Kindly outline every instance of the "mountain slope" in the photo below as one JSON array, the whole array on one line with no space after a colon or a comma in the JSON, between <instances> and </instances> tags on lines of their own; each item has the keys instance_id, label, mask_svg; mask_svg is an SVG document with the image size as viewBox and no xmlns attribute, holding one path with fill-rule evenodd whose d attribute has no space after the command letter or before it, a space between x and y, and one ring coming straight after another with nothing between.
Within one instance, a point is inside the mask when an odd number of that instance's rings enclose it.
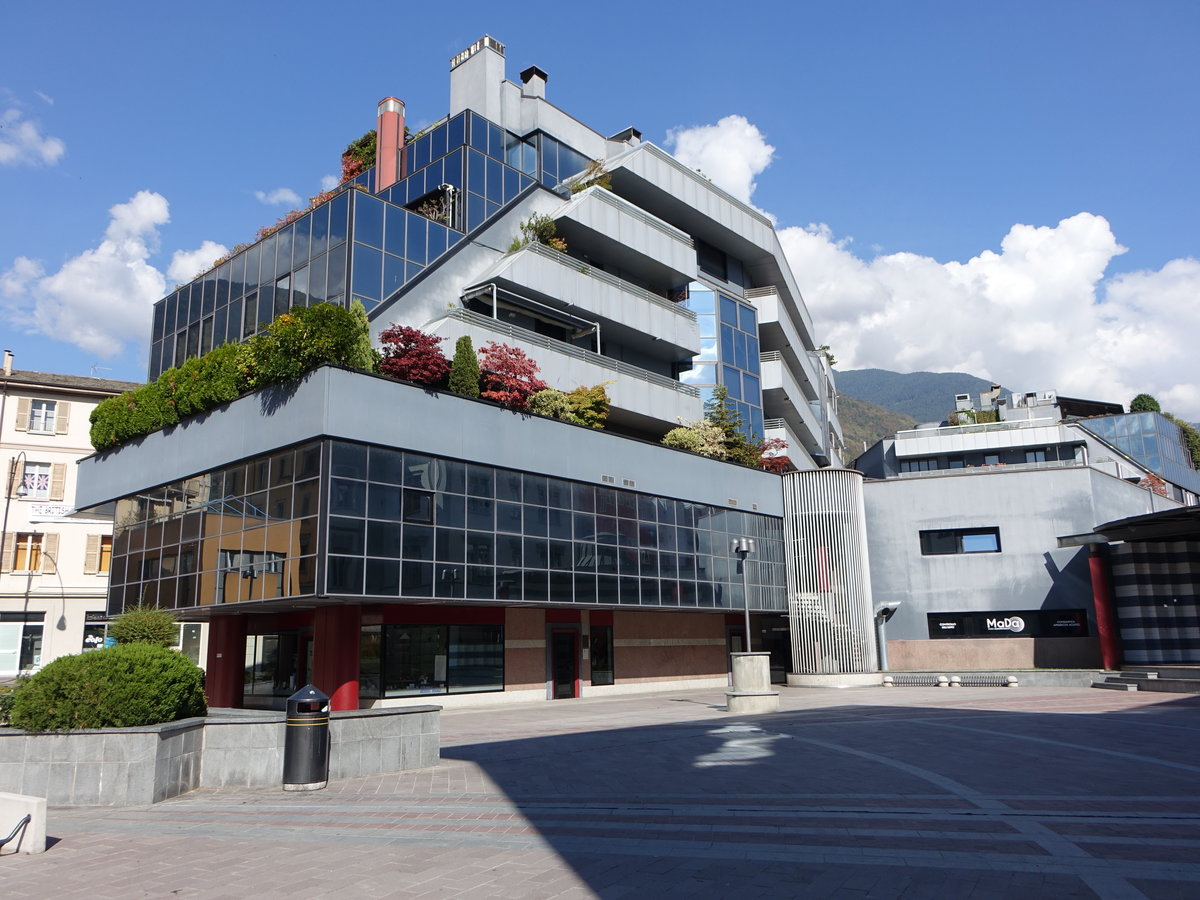
<instances>
[{"instance_id":1,"label":"mountain slope","mask_svg":"<svg viewBox=\"0 0 1200 900\"><path fill-rule=\"evenodd\" d=\"M835 373L837 391L844 397L847 395L911 417L920 422L942 422L954 408L955 394L970 394L977 403L977 394L990 390L992 382L966 373L945 373L919 372L903 374L881 369L862 369Z\"/></svg>"},{"instance_id":2,"label":"mountain slope","mask_svg":"<svg viewBox=\"0 0 1200 900\"><path fill-rule=\"evenodd\" d=\"M843 428L847 457L852 460L858 457L865 449L884 437L892 435L897 431L914 427L919 422L911 417L841 392L838 399L838 416Z\"/></svg>"}]
</instances>

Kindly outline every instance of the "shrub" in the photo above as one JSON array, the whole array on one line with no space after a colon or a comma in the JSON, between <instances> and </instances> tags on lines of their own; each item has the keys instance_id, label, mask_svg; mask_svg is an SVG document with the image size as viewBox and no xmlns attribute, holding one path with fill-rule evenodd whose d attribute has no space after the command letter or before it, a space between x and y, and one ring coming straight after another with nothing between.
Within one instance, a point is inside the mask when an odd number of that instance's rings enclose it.
<instances>
[{"instance_id":1,"label":"shrub","mask_svg":"<svg viewBox=\"0 0 1200 900\"><path fill-rule=\"evenodd\" d=\"M480 367L470 336L462 335L456 342L454 358L451 367L449 382L449 389L454 392L469 397L478 397L480 392Z\"/></svg>"},{"instance_id":2,"label":"shrub","mask_svg":"<svg viewBox=\"0 0 1200 900\"><path fill-rule=\"evenodd\" d=\"M135 727L173 721L206 714L207 708L202 688L202 671L179 652L144 643L132 643L56 659L39 671L16 691L11 708L12 726L29 731L65 731L82 728Z\"/></svg>"},{"instance_id":3,"label":"shrub","mask_svg":"<svg viewBox=\"0 0 1200 900\"><path fill-rule=\"evenodd\" d=\"M94 409L89 419L92 424L92 444L98 450L110 449L134 438L177 423L179 417L174 405L158 382L152 382L133 391L104 401Z\"/></svg>"},{"instance_id":4,"label":"shrub","mask_svg":"<svg viewBox=\"0 0 1200 900\"><path fill-rule=\"evenodd\" d=\"M605 387L612 382L604 382L591 387L581 386L565 394L577 422L596 429L604 429L609 412L611 402Z\"/></svg>"},{"instance_id":5,"label":"shrub","mask_svg":"<svg viewBox=\"0 0 1200 900\"><path fill-rule=\"evenodd\" d=\"M538 377L539 368L536 362L528 358L524 352L518 348L494 342L489 342L480 348L481 367L483 371L481 397L493 400L510 409L524 410L533 394L545 389L549 386Z\"/></svg>"},{"instance_id":6,"label":"shrub","mask_svg":"<svg viewBox=\"0 0 1200 900\"><path fill-rule=\"evenodd\" d=\"M445 338L433 336L411 327L394 325L381 333L380 337L384 347L380 367L381 373L391 377L434 387L441 386L445 381L450 370L450 364L438 346Z\"/></svg>"},{"instance_id":7,"label":"shrub","mask_svg":"<svg viewBox=\"0 0 1200 900\"><path fill-rule=\"evenodd\" d=\"M369 340L363 341L365 315L360 317L353 311L327 302L308 307L296 307L276 318L265 332L254 337L245 347L240 356L241 375L250 390L292 380L325 363L341 364L370 371L375 368L374 355L368 356Z\"/></svg>"},{"instance_id":8,"label":"shrub","mask_svg":"<svg viewBox=\"0 0 1200 900\"><path fill-rule=\"evenodd\" d=\"M1134 397L1129 404L1129 409L1130 413L1143 412L1161 412L1161 407L1157 400L1151 395L1145 393L1141 393Z\"/></svg>"},{"instance_id":9,"label":"shrub","mask_svg":"<svg viewBox=\"0 0 1200 900\"><path fill-rule=\"evenodd\" d=\"M560 252L566 252L567 245L565 240L556 236L557 228L556 221L548 215L535 213L519 224L519 236L515 238L509 248L509 252L513 252L531 243L538 243Z\"/></svg>"},{"instance_id":10,"label":"shrub","mask_svg":"<svg viewBox=\"0 0 1200 900\"><path fill-rule=\"evenodd\" d=\"M0 684L0 725L9 724L12 705L18 690L29 680L29 676L21 675L14 682L6 684Z\"/></svg>"},{"instance_id":11,"label":"shrub","mask_svg":"<svg viewBox=\"0 0 1200 900\"><path fill-rule=\"evenodd\" d=\"M239 368L240 346L232 343L216 348L203 356L188 359L178 368L169 369L160 376L157 383L172 403L180 419L203 412L234 400L243 393L244 387Z\"/></svg>"},{"instance_id":12,"label":"shrub","mask_svg":"<svg viewBox=\"0 0 1200 900\"><path fill-rule=\"evenodd\" d=\"M669 430L660 443L668 447L700 454L703 446L700 434L695 428L688 426L682 426Z\"/></svg>"},{"instance_id":13,"label":"shrub","mask_svg":"<svg viewBox=\"0 0 1200 900\"><path fill-rule=\"evenodd\" d=\"M135 643L147 643L162 647L173 647L177 642L179 633L177 618L171 611L152 606L139 604L128 608L114 619L108 627L107 634L116 640L118 644Z\"/></svg>"},{"instance_id":14,"label":"shrub","mask_svg":"<svg viewBox=\"0 0 1200 900\"><path fill-rule=\"evenodd\" d=\"M552 389L544 389L533 394L530 398L528 406L529 411L541 415L573 423L580 424L567 395L560 391Z\"/></svg>"}]
</instances>

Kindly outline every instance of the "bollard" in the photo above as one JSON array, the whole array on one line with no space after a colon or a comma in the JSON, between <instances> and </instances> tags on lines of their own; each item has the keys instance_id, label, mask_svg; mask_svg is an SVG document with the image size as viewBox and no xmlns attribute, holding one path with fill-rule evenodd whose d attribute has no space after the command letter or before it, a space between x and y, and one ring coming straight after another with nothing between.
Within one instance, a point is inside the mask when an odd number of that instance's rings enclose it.
<instances>
[{"instance_id":1,"label":"bollard","mask_svg":"<svg viewBox=\"0 0 1200 900\"><path fill-rule=\"evenodd\" d=\"M283 791L307 791L323 789L327 786L329 765L329 697L310 684L290 697L287 702L283 772Z\"/></svg>"}]
</instances>

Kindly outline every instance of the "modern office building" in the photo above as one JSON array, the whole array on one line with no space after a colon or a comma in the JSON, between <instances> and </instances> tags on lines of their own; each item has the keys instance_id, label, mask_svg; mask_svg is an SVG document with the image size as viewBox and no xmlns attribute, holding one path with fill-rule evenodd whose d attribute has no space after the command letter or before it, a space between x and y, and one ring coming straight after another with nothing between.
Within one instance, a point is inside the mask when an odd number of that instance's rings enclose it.
<instances>
[{"instance_id":1,"label":"modern office building","mask_svg":"<svg viewBox=\"0 0 1200 900\"><path fill-rule=\"evenodd\" d=\"M127 382L12 369L12 355L6 352L0 385L0 460L3 464L4 502L0 564L0 679L34 670L57 657L97 648L104 644L107 621L106 592L112 557L112 518L76 511L77 461L91 452L88 435L90 411L102 400L138 386ZM202 626L196 622L181 627L181 649L202 662Z\"/></svg>"},{"instance_id":2,"label":"modern office building","mask_svg":"<svg viewBox=\"0 0 1200 900\"><path fill-rule=\"evenodd\" d=\"M1112 430L1129 431L1120 420L1157 416L1162 443L1184 443L1177 426L1157 414L1122 415L1111 405L1059 397L1053 391L1003 396L995 390L981 395L978 407L965 394L957 397L957 425L906 430L871 447L855 464L868 477L865 487L872 590L877 605L897 609L886 625L888 667L897 670L1016 668L1095 666L1101 663L1096 617L1095 548L1059 539L1090 533L1099 523L1197 504L1190 477L1164 478L1158 460L1139 459L1101 437ZM1155 454L1176 458L1159 444Z\"/></svg>"},{"instance_id":3,"label":"modern office building","mask_svg":"<svg viewBox=\"0 0 1200 900\"><path fill-rule=\"evenodd\" d=\"M392 324L412 325L443 338L501 342L524 350L555 389L605 383L613 406L604 432L517 413L490 404L328 366L292 389L239 399L226 408L85 462L89 503L117 502L110 611L141 597L210 621L208 692L214 705L274 705L309 680L333 695L336 709L439 695L442 702L546 698L727 683L728 652L745 646L741 612L748 591L754 649L771 648L777 668L874 668L858 475L834 468L842 447L830 370L770 221L627 128L608 137L548 102L546 72L529 66L516 84L505 79L504 46L486 36L451 60L449 114L406 142L403 103L388 97L377 108L377 163L303 215L164 298L155 306L149 376L222 343L242 340L297 304L363 302L375 337ZM796 472L782 477L665 448L657 441L681 420L698 420L717 385L724 387L749 431L785 440ZM806 651L788 638L789 597L804 597L801 619L815 637ZM555 241L521 241L522 225L550 220ZM754 538L757 550L740 572L730 541Z\"/></svg>"}]
</instances>

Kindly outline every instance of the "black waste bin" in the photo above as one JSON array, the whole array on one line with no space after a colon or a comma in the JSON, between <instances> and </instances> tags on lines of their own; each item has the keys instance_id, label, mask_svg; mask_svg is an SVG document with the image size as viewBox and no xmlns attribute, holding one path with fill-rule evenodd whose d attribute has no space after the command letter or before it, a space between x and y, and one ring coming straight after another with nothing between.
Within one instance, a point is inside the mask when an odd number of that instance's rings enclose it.
<instances>
[{"instance_id":1,"label":"black waste bin","mask_svg":"<svg viewBox=\"0 0 1200 900\"><path fill-rule=\"evenodd\" d=\"M304 791L324 789L327 785L329 765L329 697L309 683L287 700L283 770L283 791Z\"/></svg>"}]
</instances>

